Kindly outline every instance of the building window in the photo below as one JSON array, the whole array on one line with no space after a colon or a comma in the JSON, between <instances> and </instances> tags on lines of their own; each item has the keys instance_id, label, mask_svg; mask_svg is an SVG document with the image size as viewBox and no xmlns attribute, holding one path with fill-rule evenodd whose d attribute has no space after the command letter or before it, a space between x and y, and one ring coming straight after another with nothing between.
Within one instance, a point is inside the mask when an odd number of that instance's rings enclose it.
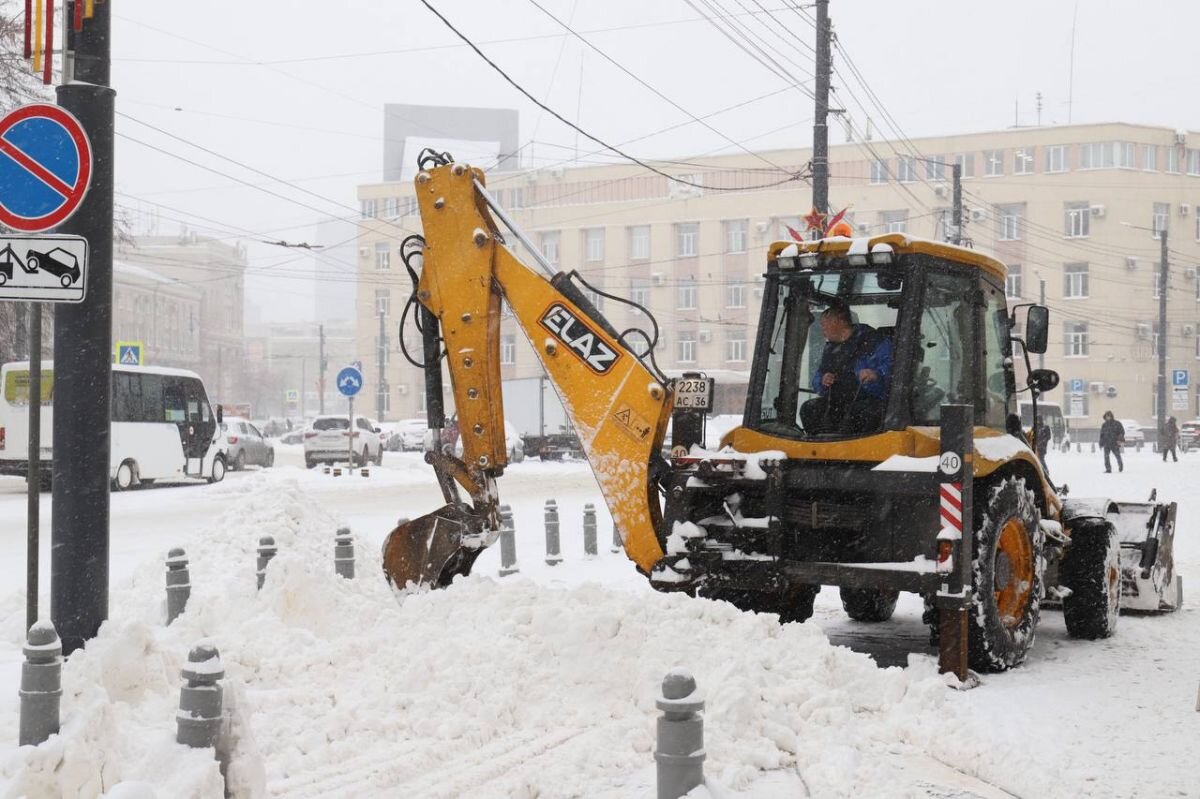
<instances>
[{"instance_id":1,"label":"building window","mask_svg":"<svg viewBox=\"0 0 1200 799\"><path fill-rule=\"evenodd\" d=\"M1107 143L1101 142L1088 142L1080 145L1080 169L1098 169L1112 166L1111 157L1111 151Z\"/></svg>"},{"instance_id":2,"label":"building window","mask_svg":"<svg viewBox=\"0 0 1200 799\"><path fill-rule=\"evenodd\" d=\"M1157 171L1157 146L1150 144L1143 145L1143 156L1142 169L1149 171Z\"/></svg>"},{"instance_id":3,"label":"building window","mask_svg":"<svg viewBox=\"0 0 1200 799\"><path fill-rule=\"evenodd\" d=\"M584 231L585 247L585 260L588 262L600 262L604 260L605 240L605 232L603 228L591 228Z\"/></svg>"},{"instance_id":4,"label":"building window","mask_svg":"<svg viewBox=\"0 0 1200 799\"><path fill-rule=\"evenodd\" d=\"M1001 150L984 151L985 176L1003 176L1004 151Z\"/></svg>"},{"instance_id":5,"label":"building window","mask_svg":"<svg viewBox=\"0 0 1200 799\"><path fill-rule=\"evenodd\" d=\"M738 282L729 284L726 289L726 308L745 308L745 284Z\"/></svg>"},{"instance_id":6,"label":"building window","mask_svg":"<svg viewBox=\"0 0 1200 799\"><path fill-rule=\"evenodd\" d=\"M975 153L966 153L955 155L954 163L960 167L961 175L962 178L969 178L974 177L975 171Z\"/></svg>"},{"instance_id":7,"label":"building window","mask_svg":"<svg viewBox=\"0 0 1200 799\"><path fill-rule=\"evenodd\" d=\"M682 278L677 289L677 310L692 310L696 308L696 295L697 291L695 282L692 277Z\"/></svg>"},{"instance_id":8,"label":"building window","mask_svg":"<svg viewBox=\"0 0 1200 799\"><path fill-rule=\"evenodd\" d=\"M390 248L388 243L384 242L377 242L375 245L375 261L377 270L386 270L390 269Z\"/></svg>"},{"instance_id":9,"label":"building window","mask_svg":"<svg viewBox=\"0 0 1200 799\"><path fill-rule=\"evenodd\" d=\"M1069 170L1068 149L1067 145L1055 145L1046 148L1046 171L1051 173L1064 172Z\"/></svg>"},{"instance_id":10,"label":"building window","mask_svg":"<svg viewBox=\"0 0 1200 799\"><path fill-rule=\"evenodd\" d=\"M885 211L880 213L880 224L885 233L905 233L907 228L908 215L908 211Z\"/></svg>"},{"instance_id":11,"label":"building window","mask_svg":"<svg viewBox=\"0 0 1200 799\"><path fill-rule=\"evenodd\" d=\"M727 253L741 253L746 252L747 246L747 242L748 220L743 219L741 220L729 220L724 222L725 244Z\"/></svg>"},{"instance_id":12,"label":"building window","mask_svg":"<svg viewBox=\"0 0 1200 799\"><path fill-rule=\"evenodd\" d=\"M630 298L632 302L644 307L648 307L650 293L648 284L644 279L635 278L631 280L630 291ZM636 308L632 308L631 311L636 314L642 312Z\"/></svg>"},{"instance_id":13,"label":"building window","mask_svg":"<svg viewBox=\"0 0 1200 799\"><path fill-rule=\"evenodd\" d=\"M690 363L695 362L695 333L690 331L686 331L678 333L677 350L677 360L681 363Z\"/></svg>"},{"instance_id":14,"label":"building window","mask_svg":"<svg viewBox=\"0 0 1200 799\"><path fill-rule=\"evenodd\" d=\"M1065 204L1065 237L1088 237L1090 230L1090 204L1086 202L1073 202Z\"/></svg>"},{"instance_id":15,"label":"building window","mask_svg":"<svg viewBox=\"0 0 1200 799\"><path fill-rule=\"evenodd\" d=\"M392 219L399 216L399 198L395 197L387 197L384 202L384 217L388 219Z\"/></svg>"},{"instance_id":16,"label":"building window","mask_svg":"<svg viewBox=\"0 0 1200 799\"><path fill-rule=\"evenodd\" d=\"M560 255L560 246L561 238L559 230L540 233L540 245L543 256L550 265L557 267L559 263Z\"/></svg>"},{"instance_id":17,"label":"building window","mask_svg":"<svg viewBox=\"0 0 1200 799\"><path fill-rule=\"evenodd\" d=\"M375 335L374 340L377 357L378 362L384 366L388 366L390 352L388 346L388 341L386 335L382 337Z\"/></svg>"},{"instance_id":18,"label":"building window","mask_svg":"<svg viewBox=\"0 0 1200 799\"><path fill-rule=\"evenodd\" d=\"M1153 204L1152 228L1152 236L1157 239L1161 237L1162 232L1167 231L1168 218L1170 207L1169 203L1156 203Z\"/></svg>"},{"instance_id":19,"label":"building window","mask_svg":"<svg viewBox=\"0 0 1200 799\"><path fill-rule=\"evenodd\" d=\"M501 365L513 365L516 361L516 340L514 334L505 334L501 337L500 350L500 361Z\"/></svg>"},{"instance_id":20,"label":"building window","mask_svg":"<svg viewBox=\"0 0 1200 799\"><path fill-rule=\"evenodd\" d=\"M1157 271L1153 273L1153 286L1152 295L1154 299L1160 299L1162 292L1161 285L1161 273Z\"/></svg>"},{"instance_id":21,"label":"building window","mask_svg":"<svg viewBox=\"0 0 1200 799\"><path fill-rule=\"evenodd\" d=\"M1187 174L1193 176L1200 175L1200 149L1187 149Z\"/></svg>"},{"instance_id":22,"label":"building window","mask_svg":"<svg viewBox=\"0 0 1200 799\"><path fill-rule=\"evenodd\" d=\"M946 180L946 165L944 161L944 157L940 155L928 156L925 161L926 177L929 180Z\"/></svg>"},{"instance_id":23,"label":"building window","mask_svg":"<svg viewBox=\"0 0 1200 799\"><path fill-rule=\"evenodd\" d=\"M900 156L897 161L897 178L900 183L908 183L915 182L917 178L915 161L912 157L906 156Z\"/></svg>"},{"instance_id":24,"label":"building window","mask_svg":"<svg viewBox=\"0 0 1200 799\"><path fill-rule=\"evenodd\" d=\"M887 183L888 174L887 165L885 161L877 159L873 159L870 164L870 184L877 185Z\"/></svg>"},{"instance_id":25,"label":"building window","mask_svg":"<svg viewBox=\"0 0 1200 799\"><path fill-rule=\"evenodd\" d=\"M1118 168L1125 168L1130 169L1135 168L1135 145L1130 142L1113 142L1113 155L1114 165Z\"/></svg>"},{"instance_id":26,"label":"building window","mask_svg":"<svg viewBox=\"0 0 1200 799\"><path fill-rule=\"evenodd\" d=\"M1198 212L1196 218L1196 222L1195 239L1200 242L1200 212ZM1198 282L1198 286L1200 286L1200 282Z\"/></svg>"},{"instance_id":27,"label":"building window","mask_svg":"<svg viewBox=\"0 0 1200 799\"><path fill-rule=\"evenodd\" d=\"M1013 170L1014 174L1018 175L1033 174L1035 170L1034 165L1034 152L1033 148L1021 148L1014 152Z\"/></svg>"},{"instance_id":28,"label":"building window","mask_svg":"<svg viewBox=\"0 0 1200 799\"><path fill-rule=\"evenodd\" d=\"M630 260L645 260L650 258L650 228L648 225L628 227L629 253Z\"/></svg>"},{"instance_id":29,"label":"building window","mask_svg":"<svg viewBox=\"0 0 1200 799\"><path fill-rule=\"evenodd\" d=\"M726 360L732 362L744 362L746 359L746 343L745 332L742 330L732 330L727 334L726 343Z\"/></svg>"},{"instance_id":30,"label":"building window","mask_svg":"<svg viewBox=\"0 0 1200 799\"><path fill-rule=\"evenodd\" d=\"M403 206L403 216L415 215L418 211L418 199L414 196L406 196L402 198Z\"/></svg>"},{"instance_id":31,"label":"building window","mask_svg":"<svg viewBox=\"0 0 1200 799\"><path fill-rule=\"evenodd\" d=\"M698 255L698 223L680 223L675 226L676 230L677 248L676 257L694 257Z\"/></svg>"},{"instance_id":32,"label":"building window","mask_svg":"<svg viewBox=\"0 0 1200 799\"><path fill-rule=\"evenodd\" d=\"M1178 147L1171 146L1165 149L1166 161L1166 172L1176 174L1180 173L1179 162L1179 155L1180 151Z\"/></svg>"},{"instance_id":33,"label":"building window","mask_svg":"<svg viewBox=\"0 0 1200 799\"><path fill-rule=\"evenodd\" d=\"M378 204L376 199L365 199L360 201L361 215L363 219L372 218L376 218L378 215Z\"/></svg>"},{"instance_id":34,"label":"building window","mask_svg":"<svg viewBox=\"0 0 1200 799\"><path fill-rule=\"evenodd\" d=\"M382 314L385 317L390 315L390 289L376 289L375 293L376 301L376 315Z\"/></svg>"},{"instance_id":35,"label":"building window","mask_svg":"<svg viewBox=\"0 0 1200 799\"><path fill-rule=\"evenodd\" d=\"M805 230L805 226L802 222L800 217L796 216L776 218L778 240L790 241L794 239L789 229L794 230L802 235Z\"/></svg>"},{"instance_id":36,"label":"building window","mask_svg":"<svg viewBox=\"0 0 1200 799\"><path fill-rule=\"evenodd\" d=\"M1065 357L1088 357L1088 324L1084 322L1068 322L1065 326Z\"/></svg>"},{"instance_id":37,"label":"building window","mask_svg":"<svg viewBox=\"0 0 1200 799\"><path fill-rule=\"evenodd\" d=\"M525 208L524 199L524 187L514 188L509 190L509 203L508 207L514 209Z\"/></svg>"},{"instance_id":38,"label":"building window","mask_svg":"<svg viewBox=\"0 0 1200 799\"><path fill-rule=\"evenodd\" d=\"M1019 264L1013 264L1008 266L1005 284L1005 295L1007 299L1022 299L1022 266Z\"/></svg>"},{"instance_id":39,"label":"building window","mask_svg":"<svg viewBox=\"0 0 1200 799\"><path fill-rule=\"evenodd\" d=\"M1064 298L1076 299L1088 297L1088 263L1074 263L1064 265Z\"/></svg>"},{"instance_id":40,"label":"building window","mask_svg":"<svg viewBox=\"0 0 1200 799\"><path fill-rule=\"evenodd\" d=\"M583 294L597 311L603 311L603 297L597 290L589 288L583 288Z\"/></svg>"},{"instance_id":41,"label":"building window","mask_svg":"<svg viewBox=\"0 0 1200 799\"><path fill-rule=\"evenodd\" d=\"M1022 236L1022 220L1025 207L1021 204L997 206L997 225L998 239L1006 241L1020 240Z\"/></svg>"},{"instance_id":42,"label":"building window","mask_svg":"<svg viewBox=\"0 0 1200 799\"><path fill-rule=\"evenodd\" d=\"M1161 337L1160 336L1160 330L1158 322L1154 322L1152 325L1152 357L1158 357Z\"/></svg>"}]
</instances>

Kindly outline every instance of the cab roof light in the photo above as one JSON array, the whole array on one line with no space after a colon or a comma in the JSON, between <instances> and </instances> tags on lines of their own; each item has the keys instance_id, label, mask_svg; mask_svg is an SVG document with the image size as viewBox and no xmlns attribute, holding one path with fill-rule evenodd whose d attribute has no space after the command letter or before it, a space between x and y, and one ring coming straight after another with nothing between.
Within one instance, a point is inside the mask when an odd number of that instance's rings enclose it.
<instances>
[{"instance_id":1,"label":"cab roof light","mask_svg":"<svg viewBox=\"0 0 1200 799\"><path fill-rule=\"evenodd\" d=\"M870 263L877 266L886 265L890 265L894 262L895 254L893 248L888 244L880 242L876 244L871 248L870 257Z\"/></svg>"}]
</instances>

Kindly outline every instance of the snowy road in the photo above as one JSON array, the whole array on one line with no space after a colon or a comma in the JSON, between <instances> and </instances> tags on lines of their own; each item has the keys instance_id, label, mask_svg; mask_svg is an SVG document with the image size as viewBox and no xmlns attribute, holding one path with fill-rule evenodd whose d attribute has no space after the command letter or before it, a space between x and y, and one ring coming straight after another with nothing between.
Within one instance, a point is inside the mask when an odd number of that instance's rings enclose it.
<instances>
[{"instance_id":1,"label":"snowy road","mask_svg":"<svg viewBox=\"0 0 1200 799\"><path fill-rule=\"evenodd\" d=\"M163 486L112 496L113 617L90 659L73 658L67 673L104 686L103 702L131 709L106 714L105 725L162 711L166 733L181 652L197 635L215 636L255 713L251 726L269 795L533 796L643 796L652 774L646 734L653 716L648 687L671 665L689 665L710 694L710 775L745 797L810 792L818 796L1200 796L1189 756L1199 736L1200 618L1191 608L1167 617L1122 617L1116 638L1101 643L1068 640L1059 612L1044 612L1036 646L1026 665L965 694L943 690L934 675L918 598L905 596L892 622L867 626L846 621L833 589L822 592L813 624L780 629L711 603L653 594L623 555L610 553L611 527L590 472L581 464L520 463L500 482L501 496L515 508L521 578L474 580L445 592L396 603L377 579L378 546L398 516L416 516L442 503L419 455L390 453L370 477L334 477L299 469L299 450L280 447L276 470L231 475L223 485ZM1149 451L1129 454L1126 474L1104 475L1094 454L1052 455L1054 477L1071 485L1073 494L1145 499L1152 487L1180 502L1176 557L1187 586L1200 579L1200 454L1165 466ZM16 670L24 615L24 483L0 478L0 578L0 680L14 689L0 692L0 780L30 779L14 752ZM279 584L254 601L252 551L257 534L266 531L323 559L335 524L349 523L360 540L360 580L347 590L281 551ZM193 556L196 593L214 604L166 629L157 626L162 552L182 542ZM154 762L112 753L109 777L151 781L162 797L179 795L180 785L202 785L203 764L177 767L174 782L153 781ZM564 563L554 568L543 563L542 503L551 496L561 508ZM102 667L108 648L133 644L164 663L165 676L147 677L144 666ZM583 559L581 517L584 502L597 503L601 555ZM476 575L495 576L500 558L496 547L479 558ZM882 669L842 647L870 654L883 666L914 662L908 670ZM72 732L83 747L100 722L93 720ZM63 700L83 720L83 688ZM48 542L43 541L43 597L49 580ZM465 746L466 761L446 760L446 749ZM43 496L43 528L49 530L48 496ZM363 625L361 636L347 635L346 625ZM202 586L225 579L216 595Z\"/></svg>"}]
</instances>

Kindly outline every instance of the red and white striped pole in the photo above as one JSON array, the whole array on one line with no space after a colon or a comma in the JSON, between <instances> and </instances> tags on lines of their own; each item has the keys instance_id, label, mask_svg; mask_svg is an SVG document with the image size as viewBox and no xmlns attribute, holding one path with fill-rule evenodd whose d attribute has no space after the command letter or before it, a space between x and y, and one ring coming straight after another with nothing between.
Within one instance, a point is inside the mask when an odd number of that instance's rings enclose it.
<instances>
[{"instance_id":1,"label":"red and white striped pole","mask_svg":"<svg viewBox=\"0 0 1200 799\"><path fill-rule=\"evenodd\" d=\"M937 599L939 614L939 671L954 673L959 680L965 682L968 677L968 609L971 603L971 572L973 533L972 489L973 483L973 408L968 405L942 405L941 410L941 453L938 466L939 488L939 521L937 571L945 575Z\"/></svg>"}]
</instances>

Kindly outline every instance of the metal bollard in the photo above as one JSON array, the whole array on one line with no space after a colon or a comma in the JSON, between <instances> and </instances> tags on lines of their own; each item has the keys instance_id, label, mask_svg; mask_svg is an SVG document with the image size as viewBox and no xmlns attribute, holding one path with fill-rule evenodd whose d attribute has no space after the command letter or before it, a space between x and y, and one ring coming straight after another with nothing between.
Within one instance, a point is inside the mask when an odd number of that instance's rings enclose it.
<instances>
[{"instance_id":1,"label":"metal bollard","mask_svg":"<svg viewBox=\"0 0 1200 799\"><path fill-rule=\"evenodd\" d=\"M703 765L706 755L704 749L703 718L700 714L704 709L704 701L693 677L687 669L673 669L663 680L661 693L655 704L664 714L657 719L657 741L655 755L657 766L657 799L679 799L704 782Z\"/></svg>"},{"instance_id":2,"label":"metal bollard","mask_svg":"<svg viewBox=\"0 0 1200 799\"><path fill-rule=\"evenodd\" d=\"M512 511L510 505L501 505L499 510L501 525L500 535L501 565L498 575L502 577L519 572L519 566L517 562L515 548L515 529Z\"/></svg>"},{"instance_id":3,"label":"metal bollard","mask_svg":"<svg viewBox=\"0 0 1200 799\"><path fill-rule=\"evenodd\" d=\"M360 475L364 477L369 477L370 473L369 468L364 466L360 470Z\"/></svg>"},{"instance_id":4,"label":"metal bollard","mask_svg":"<svg viewBox=\"0 0 1200 799\"><path fill-rule=\"evenodd\" d=\"M257 587L260 591L265 582L266 569L269 563L277 553L277 549L273 536L264 536L260 538L257 553Z\"/></svg>"},{"instance_id":5,"label":"metal bollard","mask_svg":"<svg viewBox=\"0 0 1200 799\"><path fill-rule=\"evenodd\" d=\"M1096 451L1096 444L1095 442L1091 442L1090 447L1091 447L1090 452L1094 454Z\"/></svg>"},{"instance_id":6,"label":"metal bollard","mask_svg":"<svg viewBox=\"0 0 1200 799\"><path fill-rule=\"evenodd\" d=\"M60 731L60 714L62 654L62 644L52 623L40 620L30 628L26 644L23 650L25 658L21 673L19 725L19 746L38 745Z\"/></svg>"},{"instance_id":7,"label":"metal bollard","mask_svg":"<svg viewBox=\"0 0 1200 799\"><path fill-rule=\"evenodd\" d=\"M195 748L215 747L223 722L223 700L222 689L218 681L224 677L224 671L217 648L210 644L198 644L189 652L188 661L180 673L185 683L181 688L179 706L177 713L177 742Z\"/></svg>"},{"instance_id":8,"label":"metal bollard","mask_svg":"<svg viewBox=\"0 0 1200 799\"><path fill-rule=\"evenodd\" d=\"M620 552L623 548L623 544L618 527L615 520L613 522L613 532L611 550L613 554Z\"/></svg>"},{"instance_id":9,"label":"metal bollard","mask_svg":"<svg viewBox=\"0 0 1200 799\"><path fill-rule=\"evenodd\" d=\"M337 530L335 538L334 558L336 575L352 580L355 576L355 561L353 540L350 528L342 527Z\"/></svg>"},{"instance_id":10,"label":"metal bollard","mask_svg":"<svg viewBox=\"0 0 1200 799\"><path fill-rule=\"evenodd\" d=\"M545 517L546 549L545 564L552 566L557 565L562 559L560 552L560 529L557 505L555 499L547 499L545 506Z\"/></svg>"},{"instance_id":11,"label":"metal bollard","mask_svg":"<svg viewBox=\"0 0 1200 799\"><path fill-rule=\"evenodd\" d=\"M185 611L190 597L190 576L188 568L188 560L184 549L176 547L169 550L165 563L166 565L167 625L171 624L177 617Z\"/></svg>"},{"instance_id":12,"label":"metal bollard","mask_svg":"<svg viewBox=\"0 0 1200 799\"><path fill-rule=\"evenodd\" d=\"M598 555L596 511L593 503L586 503L584 507L583 518L584 550L586 556L594 556Z\"/></svg>"}]
</instances>

